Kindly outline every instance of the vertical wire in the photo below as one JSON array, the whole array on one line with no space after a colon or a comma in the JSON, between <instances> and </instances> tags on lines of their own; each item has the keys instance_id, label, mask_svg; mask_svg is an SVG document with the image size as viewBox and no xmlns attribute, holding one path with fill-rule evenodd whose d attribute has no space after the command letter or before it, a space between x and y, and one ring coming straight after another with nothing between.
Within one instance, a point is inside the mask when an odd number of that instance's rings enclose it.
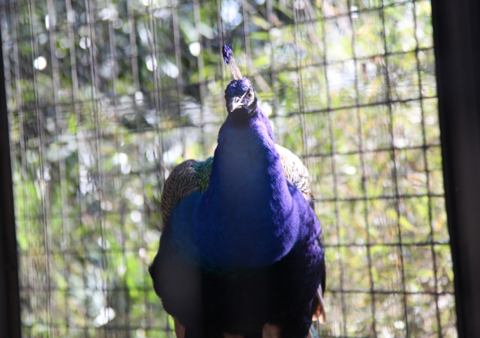
<instances>
[{"instance_id":1,"label":"vertical wire","mask_svg":"<svg viewBox=\"0 0 480 338\"><path fill-rule=\"evenodd\" d=\"M108 20L107 22L108 26L109 43L110 51L110 57L113 63L112 70L112 88L113 98L114 114L113 114L115 122L114 123L115 128L113 137L116 151L118 157L120 150L118 135L118 128L121 124L118 118L117 94L118 78L117 72L118 66L116 48L116 40L115 33L112 21ZM124 197L121 191L123 191L124 181L124 176L117 172L112 179L114 182L120 180L120 184L119 188L116 192L120 191L120 200L121 198L120 208L122 208L120 220L121 224L121 247L123 260L125 256L125 233L124 229L125 227L123 214L124 215L123 209L125 208ZM124 330L126 328L127 332L126 336L130 337L129 297L127 297L127 314L126 323L123 323ZM101 200L101 207L107 205L107 201L106 190ZM102 240L102 249L107 248L106 244L107 242L105 236ZM111 8L112 6L111 0L106 0L106 8ZM124 287L126 286L125 279L123 279ZM132 104L136 104L134 99ZM111 327L107 323L106 327ZM110 302L107 298L107 304Z\"/></svg>"},{"instance_id":2,"label":"vertical wire","mask_svg":"<svg viewBox=\"0 0 480 338\"><path fill-rule=\"evenodd\" d=\"M328 61L325 21L326 20L322 9L322 17L321 21L322 27L322 42L324 46L324 52L323 61L325 69L324 74L325 74L325 78L327 97L328 114L329 132L329 136L331 143L331 155L334 192L335 223L338 235L338 244L341 245L340 230L340 216L338 204L338 188L337 184L338 180L336 166L336 148L333 123L333 116L331 95L328 76ZM344 335L347 335L346 321L347 309L344 290L344 272L343 261L340 254L338 257L338 261L340 269L340 285L341 289L342 311L343 321L342 330ZM338 250L341 250L339 245Z\"/></svg>"},{"instance_id":3,"label":"vertical wire","mask_svg":"<svg viewBox=\"0 0 480 338\"><path fill-rule=\"evenodd\" d=\"M154 95L155 109L157 110L158 122L156 127L159 138L157 153L159 161L158 166L160 176L159 187L160 191L163 191L163 186L166 179L167 171L163 158L164 150L164 143L163 130L160 126L165 123L165 111L163 107L163 101L162 86L160 72L160 68L156 59L158 54L157 51L156 22L151 11L149 11L149 23L152 38L148 41L152 50L154 61L153 73L154 89ZM150 6L153 5L153 0L150 0Z\"/></svg>"},{"instance_id":4,"label":"vertical wire","mask_svg":"<svg viewBox=\"0 0 480 338\"><path fill-rule=\"evenodd\" d=\"M29 182L28 175L26 155L26 141L27 137L24 125L25 125L24 117L25 113L23 109L24 104L23 99L23 92L21 82L22 75L20 69L20 63L18 43L17 28L18 23L15 2L11 0L10 5L10 13L12 24L12 33L14 57L15 91L16 89L15 100L17 107L17 112L19 120L20 136L20 151L21 161L22 183L24 187L22 197L23 197L24 209L23 217L25 222L27 245L27 253L25 254L27 261L27 269L26 276L27 284L24 288L26 287L28 295L28 299L27 303L30 309L32 309L31 313L33 317L33 322L36 323L36 311L33 310L34 285L33 274L33 252L31 244L32 242L31 236L32 230L31 218L29 208L26 190L27 182ZM32 333L30 330L30 337ZM23 274L22 270L19 271Z\"/></svg>"},{"instance_id":5,"label":"vertical wire","mask_svg":"<svg viewBox=\"0 0 480 338\"><path fill-rule=\"evenodd\" d=\"M393 114L391 94L391 89L388 58L389 58L385 20L385 12L384 0L381 0L381 11L380 9L382 24L382 31L384 48L385 54L384 58L385 64L385 78L387 86L388 116L389 114L389 128L391 139L392 158L393 166L393 174L395 189L395 207L397 218L397 225L399 245L400 254L401 272L403 303L406 333L406 337L409 338L410 334L408 320L406 289L406 281L403 251L402 235L400 223L400 217L399 194L397 171L396 151L393 124Z\"/></svg>"},{"instance_id":6,"label":"vertical wire","mask_svg":"<svg viewBox=\"0 0 480 338\"><path fill-rule=\"evenodd\" d=\"M94 13L94 9L92 4L92 0L86 0L86 15L88 31L88 35L90 39L90 51L89 55L90 59L90 73L92 84L90 91L91 92L92 106L95 124L95 135L94 144L96 159L97 177L98 182L94 182L100 186L94 193L100 196L100 200L105 200L105 189L103 175L101 165L101 139L102 133L98 108L97 94L99 82L97 71L96 39ZM102 239L101 253L102 283L101 289L106 303L103 309L105 316L109 298L108 287L108 270L105 246L105 233L106 231L104 214L102 208L99 208L99 219L100 217L99 227L100 235ZM104 325L103 328L104 336L107 337L109 328L108 325Z\"/></svg>"},{"instance_id":7,"label":"vertical wire","mask_svg":"<svg viewBox=\"0 0 480 338\"><path fill-rule=\"evenodd\" d=\"M128 22L130 30L129 35L129 41L131 54L130 57L132 65L132 72L135 90L140 92L141 88L140 83L138 76L139 74L138 63L138 52L136 42L136 30L134 12L134 8L132 2L134 0L126 0Z\"/></svg>"},{"instance_id":8,"label":"vertical wire","mask_svg":"<svg viewBox=\"0 0 480 338\"><path fill-rule=\"evenodd\" d=\"M15 40L11 38L11 34L8 23L7 17L7 13L6 9L8 5L1 0L0 9L0 27L2 34L1 33L2 38L0 42L2 45L2 54L4 67L5 85L7 103L8 105L8 100L12 98L12 82L11 65L8 51L12 48L6 45L6 42L15 42ZM13 31L13 15L9 15L8 18L11 18L12 29ZM10 111L12 107L6 107ZM12 163L12 167L16 165Z\"/></svg>"},{"instance_id":9,"label":"vertical wire","mask_svg":"<svg viewBox=\"0 0 480 338\"><path fill-rule=\"evenodd\" d=\"M145 237L146 234L145 229L146 228L144 219L145 215L144 209L140 215L142 215L141 219L138 223L139 228L140 232L139 236L141 237L142 246L139 250L147 248ZM139 163L143 164L141 160L141 154L144 154L144 150L143 146L144 140L143 133L139 132L138 135L139 141L135 149L135 155ZM143 290L143 297L145 312L149 311L148 310L148 289L144 287ZM141 169L138 175L139 175L142 187L146 186L145 185L145 172ZM140 114L137 113L136 125L137 131L141 130L141 125ZM148 336L148 328L150 327L150 323L147 315L146 322L146 332ZM146 202L146 195L144 189L142 193L142 197ZM143 279L147 274L143 273Z\"/></svg>"},{"instance_id":10,"label":"vertical wire","mask_svg":"<svg viewBox=\"0 0 480 338\"><path fill-rule=\"evenodd\" d=\"M200 25L201 21L201 17L199 0L193 0L194 17L195 25L195 29L198 35L198 43L200 43L200 53L197 58L198 71L199 79L200 101L200 123L201 137L200 141L202 149L202 156L206 156L205 133L204 129L205 117L205 100L206 96L205 75L204 63L203 54L203 47L201 29Z\"/></svg>"},{"instance_id":11,"label":"vertical wire","mask_svg":"<svg viewBox=\"0 0 480 338\"><path fill-rule=\"evenodd\" d=\"M180 37L177 5L178 7L178 0L170 0L171 6L172 23L174 36L174 45L175 53L176 65L178 69L177 82L178 106L178 118L181 126L183 124L184 115L183 108L183 102L184 98L183 87L183 76L181 58L181 52ZM182 158L186 161L185 134L185 128L180 128L182 149Z\"/></svg>"},{"instance_id":12,"label":"vertical wire","mask_svg":"<svg viewBox=\"0 0 480 338\"><path fill-rule=\"evenodd\" d=\"M274 115L273 123L275 127L277 126L278 113L279 107L277 88L277 82L276 65L274 43L272 40L272 36L271 32L273 19L272 0L266 0L266 5L267 19L270 24L268 31L269 38L270 52L271 52L270 59L270 74L272 86L273 96L273 117ZM278 139L278 135L279 133L277 128L274 128L275 138Z\"/></svg>"},{"instance_id":13,"label":"vertical wire","mask_svg":"<svg viewBox=\"0 0 480 338\"><path fill-rule=\"evenodd\" d=\"M158 121L156 125L156 133L158 137L157 151L158 157L158 169L160 178L159 183L159 190L163 192L163 187L166 180L168 171L165 165L163 155L165 150L164 145L163 131L162 124L165 125L165 112L163 108L163 103L162 86L160 73L160 69L157 65L156 59L158 54L157 51L156 22L153 16L153 12L149 10L149 26L152 33L151 36L152 38L148 41L151 47L154 59L155 60L153 68L154 92L154 101L157 112ZM170 338L170 329L167 315L167 329L169 338ZM150 6L153 6L153 0L149 0ZM144 304L146 301L146 295L144 295Z\"/></svg>"},{"instance_id":14,"label":"vertical wire","mask_svg":"<svg viewBox=\"0 0 480 338\"><path fill-rule=\"evenodd\" d=\"M253 75L252 72L253 69L252 64L252 60L250 46L249 32L248 23L248 12L246 8L249 4L247 0L242 0L242 4L243 26L243 37L245 46L246 58L246 64L247 66L246 73L249 78ZM253 79L252 82L253 84Z\"/></svg>"},{"instance_id":15,"label":"vertical wire","mask_svg":"<svg viewBox=\"0 0 480 338\"><path fill-rule=\"evenodd\" d=\"M153 68L152 72L154 83L154 102L157 113L158 120L155 127L156 134L158 138L158 145L161 149L160 151L157 146L157 152L159 160L157 163L157 169L160 175L159 186L160 192L162 189L166 174L166 168L164 167L163 160L164 145L163 140L163 132L159 125L164 122L165 116L164 117L162 91L159 62L160 63L160 51L157 52L156 21L153 15L153 11L149 9L148 11L149 29L152 34L148 34L148 42L152 50ZM145 287L143 294L143 305L146 311L148 311L148 291ZM148 0L148 7L153 7L154 0ZM135 60L137 63L138 51L135 45ZM137 129L139 129L139 121L137 117ZM142 187L144 183L144 178L141 177ZM129 6L132 8L132 22L133 20L133 6ZM144 237L143 226L141 236ZM143 245L145 248L145 241L143 238ZM144 201L146 201L145 195L143 193ZM133 41L131 36L131 45ZM138 148L137 150L137 159L138 157ZM138 71L136 76L138 79ZM149 327L149 323L147 323L147 327ZM145 274L142 275L145 279ZM142 212L142 219L144 215ZM133 34L134 30L130 33Z\"/></svg>"},{"instance_id":16,"label":"vertical wire","mask_svg":"<svg viewBox=\"0 0 480 338\"><path fill-rule=\"evenodd\" d=\"M300 122L302 129L302 149L305 165L308 170L310 161L308 154L308 148L306 130L305 104L304 97L303 84L302 67L301 62L299 58L300 48L299 44L298 19L298 11L297 7L294 2L293 7L294 29L295 58L296 70L298 78L298 89L299 111L299 116Z\"/></svg>"},{"instance_id":17,"label":"vertical wire","mask_svg":"<svg viewBox=\"0 0 480 338\"><path fill-rule=\"evenodd\" d=\"M180 126L182 126L184 117L183 110L183 79L181 59L181 54L180 37L178 17L178 12L177 8L178 4L178 0L170 0L171 8L172 22L174 37L174 44L176 63L178 70L177 83L178 105L178 113L177 117ZM185 127L180 127L181 142L182 150L182 156L183 160L186 160L186 142ZM171 334L170 331L171 331L169 318L167 315L166 320L166 324L169 338Z\"/></svg>"},{"instance_id":18,"label":"vertical wire","mask_svg":"<svg viewBox=\"0 0 480 338\"><path fill-rule=\"evenodd\" d=\"M58 61L56 54L57 53L56 42L56 25L54 5L53 0L47 0L47 6L48 10L50 47L52 66L53 84L56 127L55 131L56 135L55 138L59 145L57 152L59 165L60 177L61 199L61 208L62 230L63 242L61 246L63 252L69 244L68 235L70 228L68 220L68 200L66 176L66 166L65 159L60 153L62 148L61 143L60 136L63 132L63 121L59 99L60 81ZM69 292L70 272L70 256L64 252L62 256L65 263L66 271L66 291L64 304L66 310L68 307L67 296ZM65 319L66 335L69 331L69 315L68 311L65 311Z\"/></svg>"},{"instance_id":19,"label":"vertical wire","mask_svg":"<svg viewBox=\"0 0 480 338\"><path fill-rule=\"evenodd\" d=\"M140 117L141 117L137 109L136 129L137 127L139 141L135 148L135 155L139 163L143 164L141 160L141 154L144 154L143 142L143 132L141 132ZM138 224L142 246L139 251L148 247L145 240L146 231L145 212L144 207L141 213L142 217ZM143 306L146 314L150 310L148 304L148 294L149 290L145 287L143 289ZM154 61L153 68L153 72L156 72L156 69L160 69L157 59L161 60L154 49L153 56ZM139 173L139 177L141 182L141 187L145 186L145 173L142 169ZM151 325L150 324L149 317L145 318L146 333L148 337L148 331ZM142 197L145 203L147 200L145 191L142 191ZM143 274L142 275L143 279L149 278L147 273L142 269ZM156 37L156 30L151 27L151 35ZM153 7L153 0L149 0L149 7ZM149 9L150 17L153 19L152 11ZM167 323L167 331L169 331L168 322ZM180 102L179 104L179 115L180 113ZM146 257L148 257L148 252L146 252ZM167 333L169 338L171 334ZM172 12L174 10L172 4ZM181 73L179 69L179 77ZM178 80L177 82L177 90L178 88ZM155 42L153 46L156 46Z\"/></svg>"},{"instance_id":20,"label":"vertical wire","mask_svg":"<svg viewBox=\"0 0 480 338\"><path fill-rule=\"evenodd\" d=\"M215 0L216 4L217 24L218 36L220 43L218 47L218 51L219 55L222 56L222 47L225 43L224 29L221 16L221 9L220 0ZM221 57L220 60L220 75L222 86L222 88L225 88L226 80L227 75L228 71L225 71L227 66L223 63L223 58ZM223 116L226 117L227 113L226 109L222 109L223 113Z\"/></svg>"},{"instance_id":21,"label":"vertical wire","mask_svg":"<svg viewBox=\"0 0 480 338\"><path fill-rule=\"evenodd\" d=\"M363 131L361 115L359 105L360 107L360 96L358 82L358 73L357 69L358 63L356 52L356 33L351 10L352 9L351 0L347 0L348 14L352 31L352 45L355 77L354 79L356 98L355 102L356 108L356 114L358 127L359 143L359 150L362 168L362 188L364 196L362 199L363 200L364 214L364 219L366 227L367 237L367 245L366 245L368 264L368 275L370 287L372 322L371 333L373 333L373 337L377 337L376 324L376 315L375 292L375 287L373 278L372 267L371 241L370 234L370 223L368 217L368 196L366 168L363 138Z\"/></svg>"},{"instance_id":22,"label":"vertical wire","mask_svg":"<svg viewBox=\"0 0 480 338\"><path fill-rule=\"evenodd\" d=\"M146 250L148 246L145 239L146 237L146 225L147 223L144 219L146 214L144 206L142 209L142 218L139 223L140 231L139 235L141 239L142 244L142 248ZM141 157L145 152L144 145L144 140L143 133L139 133L138 137L140 139L137 147L136 148L136 155L137 159L141 164ZM143 291L145 311L149 311L148 304L148 289L145 287ZM142 188L146 185L145 173L142 169L139 173ZM147 334L148 336L148 329L151 325L148 317L148 315L146 319ZM148 201L144 189L142 192L142 197L144 201ZM146 275L144 272L144 278L150 278L147 271ZM167 320L167 330L170 331L169 325ZM145 260L148 256L148 250L146 252ZM170 336L170 333L167 334Z\"/></svg>"},{"instance_id":23,"label":"vertical wire","mask_svg":"<svg viewBox=\"0 0 480 338\"><path fill-rule=\"evenodd\" d=\"M115 120L114 125L113 137L116 149L118 154L119 149L118 136L118 127L119 125L117 103L118 95L117 91L118 81L117 71L118 67L117 59L116 46L116 39L112 21L108 19L107 23L108 27L109 44L110 52L110 59L113 63L112 68L111 78L112 82L112 91L114 111L113 115ZM101 205L107 205L107 191L105 190L103 195L101 198ZM106 237L102 237L102 250L108 249L107 244L106 246L107 241ZM111 0L106 0L106 8L112 7ZM111 301L112 294L107 294L107 306ZM124 328L126 327L129 333L130 324L128 320L123 326ZM107 275L107 289L109 289L108 278L109 276L107 267L105 267ZM110 326L109 324L106 324L107 330L109 330ZM122 231L122 243L124 235ZM106 212L105 219L108 215ZM114 178L111 179L115 182ZM116 175L118 179L118 174Z\"/></svg>"},{"instance_id":24,"label":"vertical wire","mask_svg":"<svg viewBox=\"0 0 480 338\"><path fill-rule=\"evenodd\" d=\"M299 15L295 0L294 0L293 5L294 32L295 58L295 65L298 78L298 89L299 111L298 117L299 117L302 130L301 134L302 138L302 157L305 165L308 171L310 164L310 160L308 148L307 137L305 109L305 103L303 83L303 78L302 74L303 72L301 62L299 57L300 49L300 42L298 23L299 19Z\"/></svg>"},{"instance_id":25,"label":"vertical wire","mask_svg":"<svg viewBox=\"0 0 480 338\"><path fill-rule=\"evenodd\" d=\"M427 181L426 180L428 195L428 220L430 231L430 240L431 242L430 247L432 256L435 287L435 303L436 317L438 325L438 334L439 338L442 338L442 331L440 311L438 301L438 287L437 266L434 242L434 233L433 224L431 188L430 175L427 157L427 146L425 124L425 118L424 99L422 89L422 82L419 55L419 42L417 32L417 13L416 15L417 4L415 0L413 3L414 32L414 36L416 44L415 53L417 69L417 74L419 82L418 87L418 93L420 98L421 118L422 136L423 148L422 146L426 177Z\"/></svg>"},{"instance_id":26,"label":"vertical wire","mask_svg":"<svg viewBox=\"0 0 480 338\"><path fill-rule=\"evenodd\" d=\"M154 59L153 74L154 86L155 106L157 111L157 115L159 119L157 125L157 134L159 137L160 152L157 148L157 151L159 162L160 181L159 188L161 192L163 190L164 183L167 177L167 169L165 166L163 157L164 149L163 128L158 126L165 125L165 112L163 108L163 100L160 68L156 59L158 54L157 49L156 21L153 17L153 12L149 10L149 24L152 34L147 36L153 37L148 41L151 47ZM167 315L167 329L169 338L170 338L170 329ZM147 294L144 292L144 305L147 306ZM149 0L149 6L153 6L153 0Z\"/></svg>"},{"instance_id":27,"label":"vertical wire","mask_svg":"<svg viewBox=\"0 0 480 338\"><path fill-rule=\"evenodd\" d=\"M40 160L39 175L40 173L39 184L40 193L42 204L42 216L43 234L45 263L46 297L46 316L45 321L48 328L47 337L49 337L52 329L51 314L50 261L49 223L49 198L48 191L45 180L45 172L44 159L46 158L45 147L44 122L42 109L39 106L39 96L37 82L37 71L33 70L33 80L35 103L35 113L39 135L39 148ZM35 8L34 1L30 0L28 4L28 10L31 23L30 30L32 38L30 42L32 47L33 61L39 56L37 37L36 39L36 27L34 18Z\"/></svg>"},{"instance_id":28,"label":"vertical wire","mask_svg":"<svg viewBox=\"0 0 480 338\"><path fill-rule=\"evenodd\" d=\"M125 267L123 282L124 291L126 294L126 314L128 325L128 330L127 337L130 337L131 314L130 313L131 302L130 295L130 290L127 284L127 276L128 272L127 268L126 251L126 239L125 216L126 204L125 195L123 192L125 185L124 175L119 175L121 180L120 193L121 202L120 211L120 217L122 237L122 257L123 261L122 263ZM132 74L136 96L141 90L139 78L138 59L138 53L136 43L136 33L135 20L133 12L133 6L132 1L127 0L127 7L128 23L130 28L129 37L129 41L131 54L130 56L132 67ZM135 96L134 102L135 111L137 111L137 101ZM158 136L158 121L155 126ZM157 165L157 169L159 173L161 172L159 167ZM145 99L142 92L142 100L145 101ZM120 151L117 146L117 155Z\"/></svg>"},{"instance_id":29,"label":"vertical wire","mask_svg":"<svg viewBox=\"0 0 480 338\"><path fill-rule=\"evenodd\" d=\"M77 126L81 125L81 116L79 94L78 96L79 87L77 70L76 53L75 42L74 25L73 25L76 20L75 13L72 7L71 0L66 0L66 4L68 23L68 32L71 68L72 84L72 102L74 110L75 118L77 122ZM84 257L81 261L82 271L82 281L85 288L87 288L86 265L87 257L86 257L88 251L85 243L85 239L83 237L80 239ZM78 219L79 227L86 231L86 227L83 221L83 216L86 211L85 199L82 192L77 193L79 199L80 213ZM75 133L75 137L77 144L77 163L81 168L80 151L81 145L86 143L83 132L79 132L78 127L77 127ZM87 313L90 306L89 298L85 297L84 305ZM86 325L84 328L84 336L89 338L89 332Z\"/></svg>"}]
</instances>

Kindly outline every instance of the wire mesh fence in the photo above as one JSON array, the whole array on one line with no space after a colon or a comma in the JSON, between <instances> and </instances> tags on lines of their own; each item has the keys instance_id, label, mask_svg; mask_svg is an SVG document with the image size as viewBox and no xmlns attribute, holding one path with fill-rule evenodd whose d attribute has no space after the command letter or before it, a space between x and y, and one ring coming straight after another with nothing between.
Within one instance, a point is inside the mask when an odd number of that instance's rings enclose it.
<instances>
[{"instance_id":1,"label":"wire mesh fence","mask_svg":"<svg viewBox=\"0 0 480 338\"><path fill-rule=\"evenodd\" d=\"M256 87L262 109L270 115L277 143L300 155L310 171L317 212L323 226L327 249L327 323L319 328L323 337L456 337L453 278L443 190L432 33L429 1L355 0L104 0L26 0L14 1L0 0L0 16L10 125L20 269L23 336L28 337L174 337L173 326L153 290L147 268L157 251L161 228L160 199L163 182L172 168L187 158L205 159L213 154L218 130L226 114L223 91L230 79L220 57L220 46L232 42L239 65Z\"/></svg>"}]
</instances>

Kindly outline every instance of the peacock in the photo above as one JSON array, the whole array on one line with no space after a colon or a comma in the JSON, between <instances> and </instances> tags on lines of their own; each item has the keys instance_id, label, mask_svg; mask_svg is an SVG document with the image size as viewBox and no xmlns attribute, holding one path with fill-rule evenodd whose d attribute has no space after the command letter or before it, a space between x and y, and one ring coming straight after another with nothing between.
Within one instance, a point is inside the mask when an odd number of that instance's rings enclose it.
<instances>
[{"instance_id":1,"label":"peacock","mask_svg":"<svg viewBox=\"0 0 480 338\"><path fill-rule=\"evenodd\" d=\"M231 45L224 45L223 56L234 78L224 90L228 115L218 134L218 143L213 156L204 161L187 160L174 168L165 183L161 201L161 210L164 223L158 253L149 269L155 291L161 299L164 310L174 318L177 338L306 338L313 320L325 321L325 309L323 300L326 278L324 255L325 249L320 224L314 211L314 202L310 187L308 171L299 158L288 150L276 144L269 119L261 110L255 90L250 80L243 77L234 59Z\"/></svg>"}]
</instances>

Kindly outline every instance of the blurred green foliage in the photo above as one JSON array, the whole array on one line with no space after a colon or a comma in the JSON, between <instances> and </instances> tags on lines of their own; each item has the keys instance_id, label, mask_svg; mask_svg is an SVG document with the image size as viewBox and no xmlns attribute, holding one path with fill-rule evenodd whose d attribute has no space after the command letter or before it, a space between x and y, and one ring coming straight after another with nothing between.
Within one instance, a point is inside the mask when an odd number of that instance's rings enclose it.
<instances>
[{"instance_id":1,"label":"blurred green foliage","mask_svg":"<svg viewBox=\"0 0 480 338\"><path fill-rule=\"evenodd\" d=\"M356 0L229 0L175 1L166 0L0 1L0 11L9 111L19 252L23 327L24 337L172 337L173 324L153 291L147 269L157 250L161 233L160 200L162 185L172 167L188 158L205 159L213 154L219 127L226 114L222 93L230 78L219 53L222 42L232 43L241 71L253 81L265 112L270 115L277 142L302 157L309 169L327 246L328 289L325 298L328 310L327 323L319 328L323 337L456 337L452 268L443 191L430 1Z\"/></svg>"}]
</instances>

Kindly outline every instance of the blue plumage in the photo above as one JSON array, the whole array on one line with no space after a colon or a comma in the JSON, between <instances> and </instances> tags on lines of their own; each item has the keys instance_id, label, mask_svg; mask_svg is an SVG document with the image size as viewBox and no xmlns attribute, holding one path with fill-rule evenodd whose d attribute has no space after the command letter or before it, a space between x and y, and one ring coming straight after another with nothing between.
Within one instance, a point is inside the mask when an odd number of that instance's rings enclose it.
<instances>
[{"instance_id":1,"label":"blue plumage","mask_svg":"<svg viewBox=\"0 0 480 338\"><path fill-rule=\"evenodd\" d=\"M271 264L288 253L298 239L300 216L298 212L292 212L293 208L298 208L297 204L302 202L306 204L305 199L299 194L299 202L293 201L288 189L285 176L279 155L275 150L273 141L268 134L267 128L260 117L261 112L257 108L257 116L247 119L231 114L220 130L217 147L215 154L209 188L202 196L195 211L195 235L202 248L202 252L213 262L221 266L259 266Z\"/></svg>"},{"instance_id":2,"label":"blue plumage","mask_svg":"<svg viewBox=\"0 0 480 338\"><path fill-rule=\"evenodd\" d=\"M186 328L186 337L222 337L225 333L241 335L246 338L261 337L266 323L272 324L281 331L281 337L306 337L316 309L315 302L320 283L325 290L324 246L318 239L321 234L321 228L315 213L300 190L287 180L279 154L276 149L270 123L257 104L254 88L247 78L231 81L225 92L229 115L220 130L208 187L203 193L197 190L184 197L173 208L166 222L158 253L150 269L156 292L161 298L165 309ZM224 53L231 61L231 47L224 47Z\"/></svg>"}]
</instances>

